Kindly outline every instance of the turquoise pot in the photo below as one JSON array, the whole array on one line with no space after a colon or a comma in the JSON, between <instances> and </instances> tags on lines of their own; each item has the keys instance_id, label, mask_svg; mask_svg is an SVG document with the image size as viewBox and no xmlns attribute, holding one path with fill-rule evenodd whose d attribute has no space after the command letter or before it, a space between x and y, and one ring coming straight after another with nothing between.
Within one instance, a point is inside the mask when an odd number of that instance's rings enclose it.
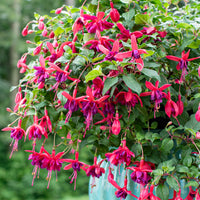
<instances>
[{"instance_id":1,"label":"turquoise pot","mask_svg":"<svg viewBox=\"0 0 200 200\"><path fill-rule=\"evenodd\" d=\"M109 170L109 163L104 161L101 166L105 169L105 174L104 174L99 178L95 178L95 187L91 188L91 185L93 180L94 179L90 178L89 187L89 200L120 200L115 195L116 188L109 183L107 179L108 174ZM119 169L119 167L114 166L114 171L112 172L116 181L120 187L124 186L125 171L122 165ZM128 178L128 185L127 189L132 192L132 193L138 197L140 196L140 184L136 183L130 179L130 173L129 171ZM185 184L184 180L180 182L181 186L181 196L183 199L187 197L189 190L188 188L184 188ZM135 200L137 199L131 196L132 195L127 195L126 200ZM173 198L173 191L174 190L170 189L169 199ZM154 190L154 193L156 193L156 186Z\"/></svg>"}]
</instances>

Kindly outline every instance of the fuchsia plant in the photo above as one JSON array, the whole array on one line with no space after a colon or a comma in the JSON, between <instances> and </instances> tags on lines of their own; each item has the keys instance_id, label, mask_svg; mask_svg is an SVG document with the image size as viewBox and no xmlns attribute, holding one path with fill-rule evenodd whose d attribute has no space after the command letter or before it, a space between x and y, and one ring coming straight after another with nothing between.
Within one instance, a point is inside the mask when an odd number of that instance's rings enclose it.
<instances>
[{"instance_id":1,"label":"fuchsia plant","mask_svg":"<svg viewBox=\"0 0 200 200\"><path fill-rule=\"evenodd\" d=\"M15 100L16 105L12 111L11 107L6 109L17 117L15 121L1 131L11 131L11 135L13 147L10 156L18 149L18 144L22 139L27 142L26 138L33 141L33 149L25 151L31 153L28 158L34 166L33 175L33 182L40 169L46 169L49 189L52 171L73 170L70 183L74 182L76 188L76 180L80 170L92 178L92 189L96 185L95 181L105 176L107 170L107 180L115 189L115 196L121 200L131 196L136 199L169 200L169 186L174 191L172 200L183 200L180 181L185 180L189 189L186 200L194 199L200 199L199 192L200 185L199 162L200 147L199 136L200 127L199 64L200 55L199 40L199 32L189 20L185 22L184 19L191 17L186 14L190 9L200 14L195 3L180 5L165 1L164 5L151 1L126 1L118 0L112 1L100 0L96 3L92 2L89 7L85 6L85 1L80 9L76 9L65 6L56 9L54 17L35 15L35 20L28 23L22 31L22 36L35 33L35 41L26 41L31 48L19 59L17 66L24 75L17 86L18 90ZM87 145L94 157L93 165L82 162L79 154L83 145ZM118 183L112 172L116 166L123 167L126 173L123 184ZM139 197L128 186L131 181L137 183L141 188ZM70 148L75 155L75 159L68 158ZM191 20L200 26L199 22L195 17ZM110 165L107 169L103 168L105 161ZM51 154L46 150L48 146L52 146ZM103 159L97 161L98 156Z\"/></svg>"}]
</instances>

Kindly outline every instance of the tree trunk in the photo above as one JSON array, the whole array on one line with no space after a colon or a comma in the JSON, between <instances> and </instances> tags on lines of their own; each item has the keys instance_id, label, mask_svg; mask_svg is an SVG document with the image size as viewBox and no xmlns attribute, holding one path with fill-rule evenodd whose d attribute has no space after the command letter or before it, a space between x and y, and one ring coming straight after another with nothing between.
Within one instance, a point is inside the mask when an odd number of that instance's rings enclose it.
<instances>
[{"instance_id":1,"label":"tree trunk","mask_svg":"<svg viewBox=\"0 0 200 200\"><path fill-rule=\"evenodd\" d=\"M17 62L19 58L19 48L20 30L20 16L21 18L20 5L21 4L20 0L13 0L13 4L14 20L12 24L12 41L10 50L10 54L11 76L11 85L14 86L18 85L19 79L19 73L17 67ZM14 101L15 97L15 95L17 91L13 91L11 94L11 106L13 107L15 103Z\"/></svg>"},{"instance_id":2,"label":"tree trunk","mask_svg":"<svg viewBox=\"0 0 200 200\"><path fill-rule=\"evenodd\" d=\"M75 4L75 0L65 0L66 5L71 6L73 6L74 8Z\"/></svg>"}]
</instances>

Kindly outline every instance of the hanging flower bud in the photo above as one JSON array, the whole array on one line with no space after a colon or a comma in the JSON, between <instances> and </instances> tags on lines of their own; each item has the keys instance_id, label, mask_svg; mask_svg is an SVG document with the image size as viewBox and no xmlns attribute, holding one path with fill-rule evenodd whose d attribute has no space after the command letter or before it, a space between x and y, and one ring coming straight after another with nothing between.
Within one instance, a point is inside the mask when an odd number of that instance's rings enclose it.
<instances>
[{"instance_id":1,"label":"hanging flower bud","mask_svg":"<svg viewBox=\"0 0 200 200\"><path fill-rule=\"evenodd\" d=\"M200 139L200 132L196 132L196 139Z\"/></svg>"},{"instance_id":2,"label":"hanging flower bud","mask_svg":"<svg viewBox=\"0 0 200 200\"><path fill-rule=\"evenodd\" d=\"M54 45L52 46L56 48L57 46L58 48L58 43L56 39L55 38L52 44Z\"/></svg>"},{"instance_id":3,"label":"hanging flower bud","mask_svg":"<svg viewBox=\"0 0 200 200\"><path fill-rule=\"evenodd\" d=\"M55 35L53 31L49 34L49 38L54 38Z\"/></svg>"},{"instance_id":4,"label":"hanging flower bud","mask_svg":"<svg viewBox=\"0 0 200 200\"><path fill-rule=\"evenodd\" d=\"M42 36L45 37L47 36L48 32L46 28L45 26L42 32Z\"/></svg>"},{"instance_id":5,"label":"hanging flower bud","mask_svg":"<svg viewBox=\"0 0 200 200\"><path fill-rule=\"evenodd\" d=\"M38 55L40 53L41 49L41 48L43 44L40 44L38 47L37 46L33 52L34 55Z\"/></svg>"},{"instance_id":6,"label":"hanging flower bud","mask_svg":"<svg viewBox=\"0 0 200 200\"><path fill-rule=\"evenodd\" d=\"M43 30L44 28L44 22L43 21L39 21L38 28L39 30Z\"/></svg>"},{"instance_id":7,"label":"hanging flower bud","mask_svg":"<svg viewBox=\"0 0 200 200\"><path fill-rule=\"evenodd\" d=\"M114 2L110 2L110 3L111 8L110 15L112 21L115 22L119 21L120 17L120 15L117 9L114 8L113 3Z\"/></svg>"},{"instance_id":8,"label":"hanging flower bud","mask_svg":"<svg viewBox=\"0 0 200 200\"><path fill-rule=\"evenodd\" d=\"M26 36L28 33L28 24L22 31L22 36Z\"/></svg>"},{"instance_id":9,"label":"hanging flower bud","mask_svg":"<svg viewBox=\"0 0 200 200\"><path fill-rule=\"evenodd\" d=\"M195 119L199 122L200 122L200 104L198 108L198 109L195 115Z\"/></svg>"},{"instance_id":10,"label":"hanging flower bud","mask_svg":"<svg viewBox=\"0 0 200 200\"><path fill-rule=\"evenodd\" d=\"M112 125L112 132L113 134L118 135L120 133L121 129L119 118L119 114L117 113L116 112L116 117Z\"/></svg>"},{"instance_id":11,"label":"hanging flower bud","mask_svg":"<svg viewBox=\"0 0 200 200\"><path fill-rule=\"evenodd\" d=\"M178 101L176 103L178 107L179 113L177 114L181 115L182 114L184 109L184 105L182 101L181 100L181 96L179 93L178 97Z\"/></svg>"},{"instance_id":12,"label":"hanging flower bud","mask_svg":"<svg viewBox=\"0 0 200 200\"><path fill-rule=\"evenodd\" d=\"M200 67L199 65L198 72L199 78L200 76Z\"/></svg>"},{"instance_id":13,"label":"hanging flower bud","mask_svg":"<svg viewBox=\"0 0 200 200\"><path fill-rule=\"evenodd\" d=\"M59 7L61 8L58 8L55 10L55 14L60 14L63 8L64 7Z\"/></svg>"},{"instance_id":14,"label":"hanging flower bud","mask_svg":"<svg viewBox=\"0 0 200 200\"><path fill-rule=\"evenodd\" d=\"M28 30L28 34L30 34L34 33L34 30Z\"/></svg>"}]
</instances>

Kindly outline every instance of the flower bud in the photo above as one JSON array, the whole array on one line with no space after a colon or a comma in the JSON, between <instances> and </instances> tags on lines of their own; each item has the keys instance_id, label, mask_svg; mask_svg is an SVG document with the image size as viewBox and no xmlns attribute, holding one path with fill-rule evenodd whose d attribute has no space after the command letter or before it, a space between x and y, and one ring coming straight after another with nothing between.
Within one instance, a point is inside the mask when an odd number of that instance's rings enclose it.
<instances>
[{"instance_id":1,"label":"flower bud","mask_svg":"<svg viewBox=\"0 0 200 200\"><path fill-rule=\"evenodd\" d=\"M195 119L199 122L200 122L200 109L198 109L195 115Z\"/></svg>"},{"instance_id":2,"label":"flower bud","mask_svg":"<svg viewBox=\"0 0 200 200\"><path fill-rule=\"evenodd\" d=\"M59 7L61 8L58 8L55 10L55 14L60 14L63 8L64 7Z\"/></svg>"},{"instance_id":3,"label":"flower bud","mask_svg":"<svg viewBox=\"0 0 200 200\"><path fill-rule=\"evenodd\" d=\"M54 38L55 35L53 31L49 34L49 38Z\"/></svg>"},{"instance_id":4,"label":"flower bud","mask_svg":"<svg viewBox=\"0 0 200 200\"><path fill-rule=\"evenodd\" d=\"M22 31L22 36L26 36L28 33L28 24Z\"/></svg>"},{"instance_id":5,"label":"flower bud","mask_svg":"<svg viewBox=\"0 0 200 200\"><path fill-rule=\"evenodd\" d=\"M44 29L44 25L43 21L39 21L38 28L39 30L43 30Z\"/></svg>"},{"instance_id":6,"label":"flower bud","mask_svg":"<svg viewBox=\"0 0 200 200\"><path fill-rule=\"evenodd\" d=\"M199 65L198 72L199 78L200 76L200 67Z\"/></svg>"},{"instance_id":7,"label":"flower bud","mask_svg":"<svg viewBox=\"0 0 200 200\"><path fill-rule=\"evenodd\" d=\"M200 132L196 132L196 139L200 139Z\"/></svg>"},{"instance_id":8,"label":"flower bud","mask_svg":"<svg viewBox=\"0 0 200 200\"><path fill-rule=\"evenodd\" d=\"M179 93L178 97L178 101L176 103L178 107L179 113L180 116L182 114L184 109L184 105L182 101L181 100L181 96Z\"/></svg>"},{"instance_id":9,"label":"flower bud","mask_svg":"<svg viewBox=\"0 0 200 200\"><path fill-rule=\"evenodd\" d=\"M31 34L35 32L33 30L29 30L28 33L29 34Z\"/></svg>"},{"instance_id":10,"label":"flower bud","mask_svg":"<svg viewBox=\"0 0 200 200\"><path fill-rule=\"evenodd\" d=\"M118 135L120 133L121 129L119 118L119 114L117 112L116 114L116 118L113 123L112 126L112 133L116 135Z\"/></svg>"},{"instance_id":11,"label":"flower bud","mask_svg":"<svg viewBox=\"0 0 200 200\"><path fill-rule=\"evenodd\" d=\"M110 2L111 9L110 14L111 19L114 23L115 22L119 21L120 17L120 15L118 11L118 10L113 7L113 2Z\"/></svg>"},{"instance_id":12,"label":"flower bud","mask_svg":"<svg viewBox=\"0 0 200 200\"><path fill-rule=\"evenodd\" d=\"M34 55L38 55L39 54L41 50L42 44L38 46L38 48L37 46L33 52Z\"/></svg>"},{"instance_id":13,"label":"flower bud","mask_svg":"<svg viewBox=\"0 0 200 200\"><path fill-rule=\"evenodd\" d=\"M42 36L45 37L47 36L48 32L46 28L45 26L42 32Z\"/></svg>"}]
</instances>

